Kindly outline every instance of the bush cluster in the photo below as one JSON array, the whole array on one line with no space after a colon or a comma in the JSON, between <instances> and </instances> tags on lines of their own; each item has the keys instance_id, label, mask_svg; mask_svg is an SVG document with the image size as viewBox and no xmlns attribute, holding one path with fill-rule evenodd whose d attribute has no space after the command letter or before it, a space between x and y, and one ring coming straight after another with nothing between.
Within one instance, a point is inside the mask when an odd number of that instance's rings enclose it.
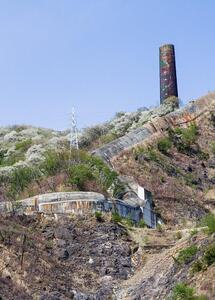
<instances>
[{"instance_id":1,"label":"bush cluster","mask_svg":"<svg viewBox=\"0 0 215 300\"><path fill-rule=\"evenodd\" d=\"M153 161L157 162L159 160L158 157L157 153L153 147L142 147L140 146L136 148L135 149L134 151L135 159L139 160L140 163L141 161L147 159L145 160Z\"/></svg>"},{"instance_id":2,"label":"bush cluster","mask_svg":"<svg viewBox=\"0 0 215 300\"><path fill-rule=\"evenodd\" d=\"M206 231L208 234L212 234L215 233L215 214L209 214L207 215L201 220L201 224L202 226L206 226L207 227Z\"/></svg>"},{"instance_id":3,"label":"bush cluster","mask_svg":"<svg viewBox=\"0 0 215 300\"><path fill-rule=\"evenodd\" d=\"M214 156L215 154L215 142L214 140L211 144L211 149Z\"/></svg>"},{"instance_id":4,"label":"bush cluster","mask_svg":"<svg viewBox=\"0 0 215 300\"><path fill-rule=\"evenodd\" d=\"M98 211L95 212L95 217L98 222L104 222L104 221L103 217L102 212Z\"/></svg>"},{"instance_id":5,"label":"bush cluster","mask_svg":"<svg viewBox=\"0 0 215 300\"><path fill-rule=\"evenodd\" d=\"M84 190L86 182L91 181L95 182L99 189L106 192L111 186L114 194L122 192L124 187L118 179L118 176L116 172L111 170L101 159L93 156L84 151L73 150L70 154L70 151L60 151L48 150L44 155L44 161L36 166L17 168L13 171L9 177L1 179L1 184L6 183L9 197L13 199L18 198L19 194L27 188L34 181L38 181L49 176L54 176L61 172L65 172L67 175L69 183L76 186L77 190Z\"/></svg>"},{"instance_id":6,"label":"bush cluster","mask_svg":"<svg viewBox=\"0 0 215 300\"><path fill-rule=\"evenodd\" d=\"M93 141L94 142L101 137L107 134L108 132L108 125L104 124L105 125L98 125L90 127L85 128L81 137L80 144L80 146L86 148L92 145Z\"/></svg>"},{"instance_id":7,"label":"bush cluster","mask_svg":"<svg viewBox=\"0 0 215 300\"><path fill-rule=\"evenodd\" d=\"M208 266L209 266L215 263L215 244L211 244L213 245L208 246L204 254L204 257L203 258L207 265Z\"/></svg>"},{"instance_id":8,"label":"bush cluster","mask_svg":"<svg viewBox=\"0 0 215 300\"><path fill-rule=\"evenodd\" d=\"M189 287L187 284L183 283L178 283L173 290L173 294L171 298L171 300L205 300L208 298L203 295L196 295L194 288Z\"/></svg>"},{"instance_id":9,"label":"bush cluster","mask_svg":"<svg viewBox=\"0 0 215 300\"><path fill-rule=\"evenodd\" d=\"M112 216L111 218L113 222L118 223L122 222L122 217L117 213L119 212L114 212L113 211Z\"/></svg>"},{"instance_id":10,"label":"bush cluster","mask_svg":"<svg viewBox=\"0 0 215 300\"><path fill-rule=\"evenodd\" d=\"M28 140L24 140L20 142L17 142L15 145L15 149L17 150L21 150L19 151L24 152L26 151L31 147L32 143L32 139L26 139Z\"/></svg>"},{"instance_id":11,"label":"bush cluster","mask_svg":"<svg viewBox=\"0 0 215 300\"><path fill-rule=\"evenodd\" d=\"M191 272L194 273L199 272L203 270L206 270L207 268L215 263L215 244L210 244L205 250L203 254L202 258L199 259L195 261L192 265L192 267Z\"/></svg>"},{"instance_id":12,"label":"bush cluster","mask_svg":"<svg viewBox=\"0 0 215 300\"><path fill-rule=\"evenodd\" d=\"M171 148L172 146L172 142L169 137L165 137L161 139L160 139L157 144L158 150L164 154L168 154L168 152Z\"/></svg>"},{"instance_id":13,"label":"bush cluster","mask_svg":"<svg viewBox=\"0 0 215 300\"><path fill-rule=\"evenodd\" d=\"M25 155L26 151L30 148L32 144L32 140L30 139L28 139L23 141L15 143L15 150L14 152L9 155L11 156L6 157L7 150L2 149L1 151L0 149L0 166L10 166L15 164L16 163L25 159Z\"/></svg>"},{"instance_id":14,"label":"bush cluster","mask_svg":"<svg viewBox=\"0 0 215 300\"><path fill-rule=\"evenodd\" d=\"M191 151L191 146L195 144L197 140L198 136L198 128L196 124L195 123L191 123L187 128L182 128L178 127L174 129L170 129L169 132L169 137L178 150L179 151L185 153L190 153Z\"/></svg>"},{"instance_id":15,"label":"bush cluster","mask_svg":"<svg viewBox=\"0 0 215 300\"><path fill-rule=\"evenodd\" d=\"M180 264L185 264L189 262L197 252L198 250L197 246L196 245L192 245L186 248L181 250L178 255L177 260Z\"/></svg>"}]
</instances>

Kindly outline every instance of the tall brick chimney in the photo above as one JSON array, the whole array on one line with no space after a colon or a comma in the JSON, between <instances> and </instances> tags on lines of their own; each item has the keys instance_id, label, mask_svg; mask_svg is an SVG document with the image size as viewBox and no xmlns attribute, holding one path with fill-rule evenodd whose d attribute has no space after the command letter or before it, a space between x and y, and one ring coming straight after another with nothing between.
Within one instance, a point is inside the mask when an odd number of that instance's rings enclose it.
<instances>
[{"instance_id":1,"label":"tall brick chimney","mask_svg":"<svg viewBox=\"0 0 215 300\"><path fill-rule=\"evenodd\" d=\"M175 55L174 45L168 44L164 45L159 48L160 70L160 104L161 104L169 97L173 96L178 97L177 80L176 72Z\"/></svg>"}]
</instances>

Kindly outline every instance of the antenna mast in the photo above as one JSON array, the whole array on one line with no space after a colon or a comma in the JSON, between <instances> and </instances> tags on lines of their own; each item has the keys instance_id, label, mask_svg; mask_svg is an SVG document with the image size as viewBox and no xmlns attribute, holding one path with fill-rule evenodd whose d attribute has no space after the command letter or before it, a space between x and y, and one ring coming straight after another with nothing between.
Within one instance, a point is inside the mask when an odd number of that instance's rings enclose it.
<instances>
[{"instance_id":1,"label":"antenna mast","mask_svg":"<svg viewBox=\"0 0 215 300\"><path fill-rule=\"evenodd\" d=\"M72 111L70 118L71 122L70 137L70 154L72 149L72 148L76 148L74 149L79 150L78 132L77 128L77 124L75 110L73 106Z\"/></svg>"}]
</instances>

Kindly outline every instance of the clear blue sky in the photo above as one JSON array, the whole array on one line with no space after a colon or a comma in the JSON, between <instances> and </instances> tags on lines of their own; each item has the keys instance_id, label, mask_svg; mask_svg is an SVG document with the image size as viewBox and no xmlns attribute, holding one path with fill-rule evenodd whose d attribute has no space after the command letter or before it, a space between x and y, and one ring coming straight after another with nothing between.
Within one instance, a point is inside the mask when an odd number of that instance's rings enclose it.
<instances>
[{"instance_id":1,"label":"clear blue sky","mask_svg":"<svg viewBox=\"0 0 215 300\"><path fill-rule=\"evenodd\" d=\"M68 114L74 105L77 111L79 128L107 120L118 111L131 111L143 106L156 105L159 101L159 76L158 49L161 44L168 43L175 43L179 94L184 103L215 89L215 0L210 0L29 0L0 0L0 102L1 106L0 125L19 124L29 124L58 129L68 128Z\"/></svg>"}]
</instances>

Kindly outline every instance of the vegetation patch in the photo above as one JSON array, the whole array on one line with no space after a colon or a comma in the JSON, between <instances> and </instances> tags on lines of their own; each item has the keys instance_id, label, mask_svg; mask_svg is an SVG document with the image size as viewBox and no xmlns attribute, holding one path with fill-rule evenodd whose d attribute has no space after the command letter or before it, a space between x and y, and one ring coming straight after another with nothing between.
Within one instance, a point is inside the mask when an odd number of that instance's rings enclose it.
<instances>
[{"instance_id":1,"label":"vegetation patch","mask_svg":"<svg viewBox=\"0 0 215 300\"><path fill-rule=\"evenodd\" d=\"M146 226L146 225L145 221L142 219L138 222L137 227L141 228L145 228Z\"/></svg>"},{"instance_id":2,"label":"vegetation patch","mask_svg":"<svg viewBox=\"0 0 215 300\"><path fill-rule=\"evenodd\" d=\"M187 154L191 154L192 152L192 148L191 146L195 144L197 140L198 136L198 128L196 124L195 123L191 123L187 128L182 128L178 127L174 129L170 129L169 132L169 137L170 139L176 147L178 151Z\"/></svg>"},{"instance_id":3,"label":"vegetation patch","mask_svg":"<svg viewBox=\"0 0 215 300\"><path fill-rule=\"evenodd\" d=\"M195 292L195 289L188 286L187 284L183 283L179 283L174 287L173 292L173 294L171 298L171 300L206 300L207 298L207 297L203 295L197 296Z\"/></svg>"},{"instance_id":4,"label":"vegetation patch","mask_svg":"<svg viewBox=\"0 0 215 300\"><path fill-rule=\"evenodd\" d=\"M63 172L66 176L68 183L78 190L85 190L85 184L92 181L96 189L102 192L106 192L111 187L114 195L116 195L124 190L124 186L119 182L117 173L109 168L101 159L92 156L83 150L79 151L74 150L71 152L66 150L64 151L57 151L49 150L44 154L45 160L37 165L29 167L18 167L8 176L4 178L1 178L1 186L6 189L8 197L14 200L19 198L20 193L29 187L31 183L35 182L39 184L39 181L50 176L54 176ZM86 190L90 190L88 186Z\"/></svg>"},{"instance_id":5,"label":"vegetation patch","mask_svg":"<svg viewBox=\"0 0 215 300\"><path fill-rule=\"evenodd\" d=\"M215 154L215 142L214 140L211 144L211 150L214 156Z\"/></svg>"},{"instance_id":6,"label":"vegetation patch","mask_svg":"<svg viewBox=\"0 0 215 300\"><path fill-rule=\"evenodd\" d=\"M177 260L180 264L185 264L191 261L191 260L196 254L198 250L198 247L196 245L192 245L180 251L178 255Z\"/></svg>"},{"instance_id":7,"label":"vegetation patch","mask_svg":"<svg viewBox=\"0 0 215 300\"><path fill-rule=\"evenodd\" d=\"M205 230L208 234L212 234L215 233L215 214L209 214L205 216L202 220L200 225L202 226L206 226L208 228Z\"/></svg>"},{"instance_id":8,"label":"vegetation patch","mask_svg":"<svg viewBox=\"0 0 215 300\"><path fill-rule=\"evenodd\" d=\"M157 144L158 150L164 154L166 155L166 153L167 155L172 146L172 142L169 137L165 137L161 139L160 139Z\"/></svg>"},{"instance_id":9,"label":"vegetation patch","mask_svg":"<svg viewBox=\"0 0 215 300\"><path fill-rule=\"evenodd\" d=\"M192 236L194 236L198 234L198 230L196 228L194 229L190 232L191 237Z\"/></svg>"},{"instance_id":10,"label":"vegetation patch","mask_svg":"<svg viewBox=\"0 0 215 300\"><path fill-rule=\"evenodd\" d=\"M201 259L199 259L197 260L192 264L191 273L196 273L202 271L204 268L205 270L204 263Z\"/></svg>"},{"instance_id":11,"label":"vegetation patch","mask_svg":"<svg viewBox=\"0 0 215 300\"><path fill-rule=\"evenodd\" d=\"M117 223L121 223L122 222L122 218L117 212L113 212L112 215L112 217L111 218L113 222Z\"/></svg>"},{"instance_id":12,"label":"vegetation patch","mask_svg":"<svg viewBox=\"0 0 215 300\"><path fill-rule=\"evenodd\" d=\"M157 152L152 148L154 147L144 147L138 146L140 147L135 148L134 153L135 157L140 163L144 160L153 161L157 162L158 160Z\"/></svg>"},{"instance_id":13,"label":"vegetation patch","mask_svg":"<svg viewBox=\"0 0 215 300\"><path fill-rule=\"evenodd\" d=\"M203 258L207 265L208 266L209 266L215 263L215 244L211 244L213 245L209 245L206 250L204 254L204 257Z\"/></svg>"},{"instance_id":14,"label":"vegetation patch","mask_svg":"<svg viewBox=\"0 0 215 300\"><path fill-rule=\"evenodd\" d=\"M95 212L95 217L98 222L104 222L104 220L102 212L98 211Z\"/></svg>"},{"instance_id":15,"label":"vegetation patch","mask_svg":"<svg viewBox=\"0 0 215 300\"><path fill-rule=\"evenodd\" d=\"M203 270L206 270L207 268L215 263L215 244L212 244L208 246L207 247L204 251L204 252L201 258L195 261L192 265L191 272L194 273L199 272Z\"/></svg>"},{"instance_id":16,"label":"vegetation patch","mask_svg":"<svg viewBox=\"0 0 215 300\"><path fill-rule=\"evenodd\" d=\"M32 145L32 141L31 139L27 139L27 140L22 141L15 144L15 149L20 151L23 152L27 151L31 146Z\"/></svg>"}]
</instances>

